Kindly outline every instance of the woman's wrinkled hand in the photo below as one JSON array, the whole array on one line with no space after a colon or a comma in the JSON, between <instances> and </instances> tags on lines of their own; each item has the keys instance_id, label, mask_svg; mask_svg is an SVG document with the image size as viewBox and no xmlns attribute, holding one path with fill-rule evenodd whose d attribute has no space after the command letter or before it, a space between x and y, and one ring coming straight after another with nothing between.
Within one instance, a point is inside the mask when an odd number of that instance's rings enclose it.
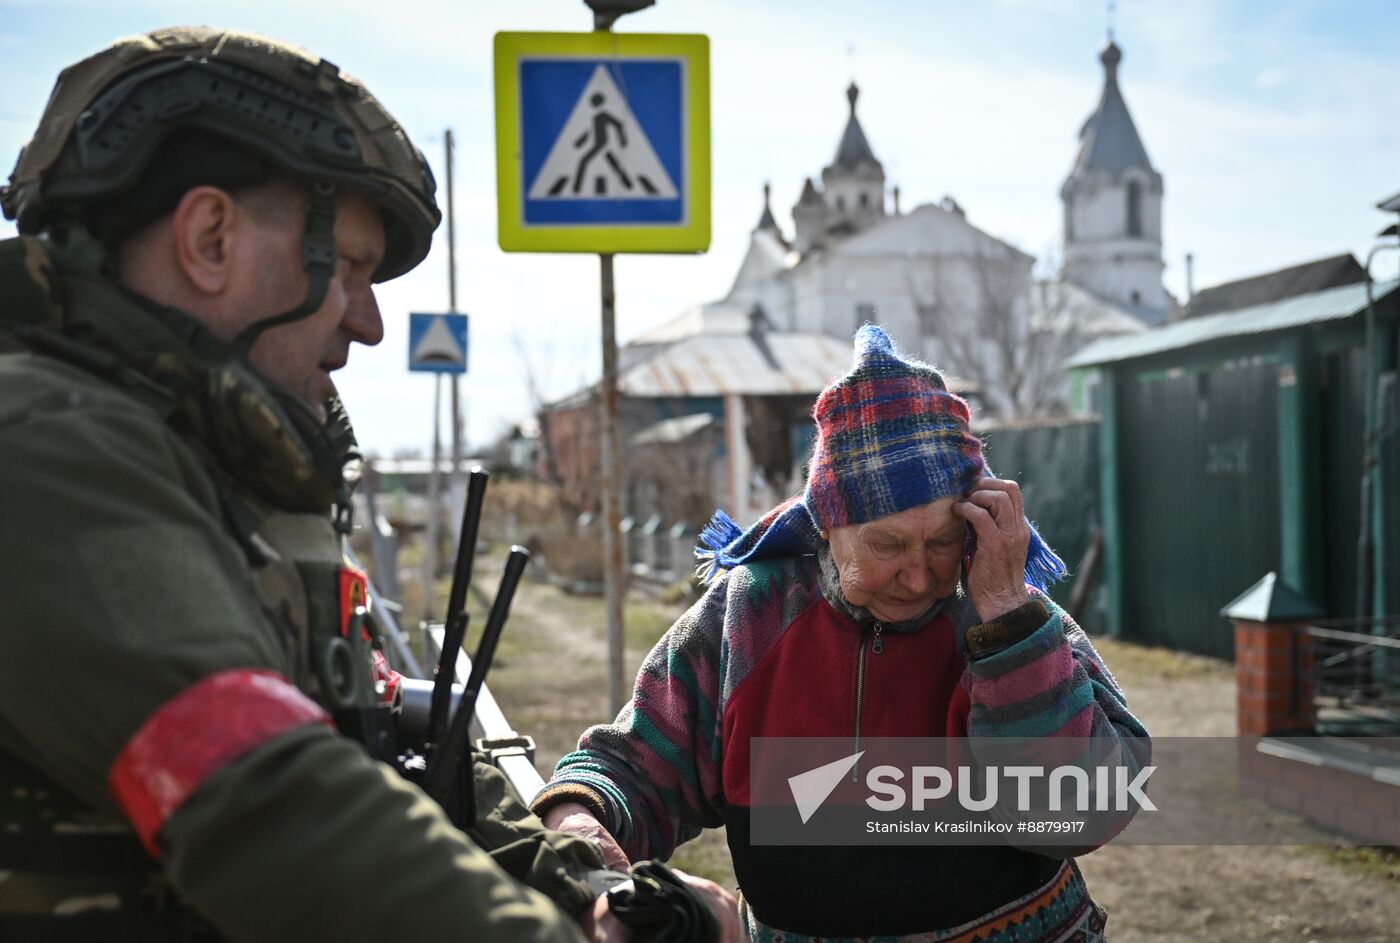
<instances>
[{"instance_id":1,"label":"woman's wrinkled hand","mask_svg":"<svg viewBox=\"0 0 1400 943\"><path fill-rule=\"evenodd\" d=\"M976 536L976 549L968 575L967 591L980 619L986 623L1031 601L1025 582L1026 559L1030 541L1030 529L1024 514L1019 486L1014 481L990 478L980 479L964 499L954 505L953 512L967 521Z\"/></svg>"},{"instance_id":2,"label":"woman's wrinkled hand","mask_svg":"<svg viewBox=\"0 0 1400 943\"><path fill-rule=\"evenodd\" d=\"M581 837L594 842L600 849L607 869L623 873L630 872L631 862L608 830L582 804L569 802L555 806L546 811L541 820L547 828Z\"/></svg>"}]
</instances>

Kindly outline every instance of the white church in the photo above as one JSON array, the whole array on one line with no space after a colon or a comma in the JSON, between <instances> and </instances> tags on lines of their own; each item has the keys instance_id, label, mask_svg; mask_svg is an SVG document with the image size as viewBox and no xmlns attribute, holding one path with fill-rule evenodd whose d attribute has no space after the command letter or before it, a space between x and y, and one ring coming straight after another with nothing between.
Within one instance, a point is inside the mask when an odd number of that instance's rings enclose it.
<instances>
[{"instance_id":1,"label":"white church","mask_svg":"<svg viewBox=\"0 0 1400 943\"><path fill-rule=\"evenodd\" d=\"M974 400L983 416L1010 418L1066 412L1069 394L1062 361L1093 338L1144 330L1176 317L1176 303L1162 286L1162 174L1152 166L1119 87L1120 49L1111 39L1100 55L1104 71L1101 99L1080 130L1078 153L1060 192L1063 208L1062 266L1053 283L1034 280L1035 258L976 227L952 198L904 210L858 118L859 88L847 89L848 116L833 159L820 173L820 182L806 179L786 233L771 210L766 186L763 210L732 286L725 298L698 306L638 337L622 350L620 389L625 398L669 403L656 414L669 417L638 436L638 443L674 447L676 436L716 436L713 497L743 521L798 488L804 450L791 431L801 426L814 394L849 365L850 337L868 319L884 324L902 348L949 370L951 385ZM785 446L765 458L775 437Z\"/></svg>"}]
</instances>

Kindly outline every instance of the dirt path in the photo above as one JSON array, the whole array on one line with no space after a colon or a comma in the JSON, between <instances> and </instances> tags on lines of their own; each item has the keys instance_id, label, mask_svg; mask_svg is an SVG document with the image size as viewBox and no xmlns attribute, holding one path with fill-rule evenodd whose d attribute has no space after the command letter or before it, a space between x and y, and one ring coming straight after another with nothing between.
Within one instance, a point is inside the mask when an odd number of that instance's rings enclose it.
<instances>
[{"instance_id":1,"label":"dirt path","mask_svg":"<svg viewBox=\"0 0 1400 943\"><path fill-rule=\"evenodd\" d=\"M1361 943L1400 942L1400 877L1380 875L1378 867L1354 871L1324 849L1281 846L1138 846L1113 844L1079 860L1095 896L1109 911L1113 943L1212 940L1251 943L1279 940ZM522 586L489 684L516 728L533 735L538 745L538 767L546 777L560 755L571 750L584 726L607 720L602 601L568 596L553 587L534 579ZM1103 640L1098 646L1129 696L1131 707L1156 736L1232 736L1235 692L1230 667L1224 663ZM649 644L679 610L636 598L629 602L628 678L632 677ZM734 883L721 830L681 848L672 863L730 886ZM1332 840L1293 817L1241 798L1229 814L1252 816L1263 828L1283 830L1324 847ZM481 588L493 586L495 559L482 562Z\"/></svg>"}]
</instances>

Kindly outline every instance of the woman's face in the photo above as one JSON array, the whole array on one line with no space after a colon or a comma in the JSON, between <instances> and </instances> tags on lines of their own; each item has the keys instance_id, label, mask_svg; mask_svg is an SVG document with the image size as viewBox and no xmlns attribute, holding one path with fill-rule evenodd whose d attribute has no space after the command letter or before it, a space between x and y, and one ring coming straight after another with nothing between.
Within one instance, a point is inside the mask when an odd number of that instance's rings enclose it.
<instances>
[{"instance_id":1,"label":"woman's face","mask_svg":"<svg viewBox=\"0 0 1400 943\"><path fill-rule=\"evenodd\" d=\"M927 611L935 602L952 594L958 583L966 539L966 522L951 511L957 499L950 497L862 524L845 526L824 532L840 575L841 590L849 603L866 608L879 620L899 623L915 618Z\"/></svg>"}]
</instances>

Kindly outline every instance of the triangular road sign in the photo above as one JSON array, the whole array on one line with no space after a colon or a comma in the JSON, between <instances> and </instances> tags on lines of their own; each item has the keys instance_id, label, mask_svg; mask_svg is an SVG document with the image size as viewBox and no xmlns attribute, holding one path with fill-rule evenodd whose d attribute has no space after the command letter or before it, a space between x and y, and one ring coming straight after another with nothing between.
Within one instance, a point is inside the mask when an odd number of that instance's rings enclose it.
<instances>
[{"instance_id":1,"label":"triangular road sign","mask_svg":"<svg viewBox=\"0 0 1400 943\"><path fill-rule=\"evenodd\" d=\"M410 358L412 363L465 365L466 355L459 342L449 327L445 318L441 316L436 316L413 349Z\"/></svg>"},{"instance_id":2,"label":"triangular road sign","mask_svg":"<svg viewBox=\"0 0 1400 943\"><path fill-rule=\"evenodd\" d=\"M647 136L606 67L600 64L589 79L527 193L530 200L635 199L677 199L677 188L657 156Z\"/></svg>"},{"instance_id":3,"label":"triangular road sign","mask_svg":"<svg viewBox=\"0 0 1400 943\"><path fill-rule=\"evenodd\" d=\"M802 823L806 824L864 753L860 751L847 757L788 778L788 783L799 812Z\"/></svg>"}]
</instances>

